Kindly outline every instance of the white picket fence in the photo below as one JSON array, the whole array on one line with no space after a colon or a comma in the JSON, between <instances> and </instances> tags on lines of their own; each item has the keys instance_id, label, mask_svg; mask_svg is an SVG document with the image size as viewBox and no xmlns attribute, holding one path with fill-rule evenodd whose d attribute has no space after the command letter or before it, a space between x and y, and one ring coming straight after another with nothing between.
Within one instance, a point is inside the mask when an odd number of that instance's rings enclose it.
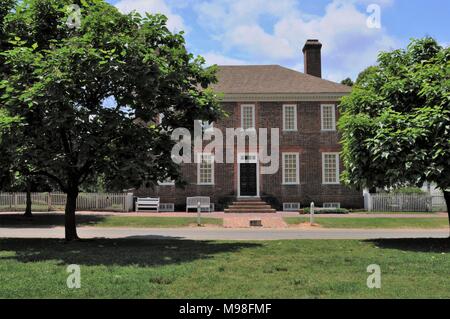
<instances>
[{"instance_id":1,"label":"white picket fence","mask_svg":"<svg viewBox=\"0 0 450 319\"><path fill-rule=\"evenodd\" d=\"M102 211L107 211L128 212L132 210L133 206L133 193L80 193L77 200L77 210ZM35 211L63 211L66 203L66 194L62 193L31 193L32 205L32 209ZM26 193L0 193L0 211L20 211L25 209L26 205Z\"/></svg>"},{"instance_id":2,"label":"white picket fence","mask_svg":"<svg viewBox=\"0 0 450 319\"><path fill-rule=\"evenodd\" d=\"M437 196L425 194L387 194L383 193L377 194L371 194L367 193L364 194L365 200L365 209L371 212L426 212L447 211L444 196Z\"/></svg>"}]
</instances>

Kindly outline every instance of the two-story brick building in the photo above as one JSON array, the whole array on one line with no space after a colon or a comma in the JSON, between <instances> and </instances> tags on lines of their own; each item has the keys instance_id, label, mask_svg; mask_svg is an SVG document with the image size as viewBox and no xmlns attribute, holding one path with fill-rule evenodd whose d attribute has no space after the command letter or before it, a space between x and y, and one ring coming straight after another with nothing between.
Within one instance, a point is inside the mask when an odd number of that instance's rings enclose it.
<instances>
[{"instance_id":1,"label":"two-story brick building","mask_svg":"<svg viewBox=\"0 0 450 319\"><path fill-rule=\"evenodd\" d=\"M341 152L340 138L335 126L339 116L337 105L341 97L349 93L352 88L322 79L321 54L322 44L317 40L308 40L303 48L305 73L299 72L276 65L219 66L218 82L213 88L223 94L222 106L229 115L213 125L225 132L225 128L239 128L257 131L261 128L279 128L280 133L279 150L279 170L273 174L261 174L261 164L258 159L258 147L247 146L241 150L235 146L233 163L214 163L214 154L201 154L202 162L182 165L182 173L189 185L184 188L176 188L172 183L163 183L154 189L140 190L139 195L148 195L160 197L163 209L171 210L175 207L182 210L188 196L209 196L216 209L226 208L229 203L238 199L256 199L261 198L277 209L297 209L300 204L304 207L313 201L320 206L334 206L350 208L358 208L363 206L362 191L350 189L340 183L339 176L343 168L339 153Z\"/></svg>"}]
</instances>

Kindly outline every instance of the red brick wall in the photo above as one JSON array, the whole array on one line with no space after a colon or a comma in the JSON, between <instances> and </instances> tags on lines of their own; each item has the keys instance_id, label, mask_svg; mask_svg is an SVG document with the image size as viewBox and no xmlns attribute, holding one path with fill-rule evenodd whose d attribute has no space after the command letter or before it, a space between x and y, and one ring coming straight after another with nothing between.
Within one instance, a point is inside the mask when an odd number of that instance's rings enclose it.
<instances>
[{"instance_id":1,"label":"red brick wall","mask_svg":"<svg viewBox=\"0 0 450 319\"><path fill-rule=\"evenodd\" d=\"M341 202L341 207L354 208L359 208L363 206L362 192L350 189L342 185L322 185L322 152L339 152L341 149L338 132L321 132L321 104L330 104L330 102L282 102L262 102L260 103L242 103L246 104L255 104L257 128L280 128L280 169L275 175L260 175L260 195L275 197L280 203L287 202L301 202L303 206L308 205L313 200L319 207L324 202ZM185 204L186 197L193 196L209 196L213 202L217 203L227 197L235 197L237 193L237 164L215 164L215 186L197 186L197 164L187 164L182 167L183 176L190 184L184 189L177 189L171 186L160 186L153 190L149 189L141 189L136 193L140 196L160 196L163 203L175 203L179 206ZM282 152L298 152L300 165L300 185L282 185ZM215 124L215 127L222 129L225 138L225 128L237 128L241 126L240 115L241 103L223 103L224 108L230 115ZM283 120L283 104L297 104L298 132L282 132ZM224 149L224 158L226 155L226 149ZM341 162L341 173L343 168Z\"/></svg>"}]
</instances>

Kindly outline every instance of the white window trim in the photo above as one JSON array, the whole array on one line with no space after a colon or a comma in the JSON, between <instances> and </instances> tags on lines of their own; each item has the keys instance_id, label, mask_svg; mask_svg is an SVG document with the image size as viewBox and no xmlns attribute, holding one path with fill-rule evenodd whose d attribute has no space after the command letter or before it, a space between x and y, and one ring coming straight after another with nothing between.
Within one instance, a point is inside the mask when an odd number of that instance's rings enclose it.
<instances>
[{"instance_id":1,"label":"white window trim","mask_svg":"<svg viewBox=\"0 0 450 319\"><path fill-rule=\"evenodd\" d=\"M341 209L341 203L339 202L324 202L322 206L324 207L322 208L326 208ZM337 207L332 207L335 206Z\"/></svg>"},{"instance_id":2,"label":"white window trim","mask_svg":"<svg viewBox=\"0 0 450 319\"><path fill-rule=\"evenodd\" d=\"M197 156L198 156L197 167L197 185L206 186L207 186L215 185L215 166L214 155L210 153L198 153ZM209 183L201 183L200 180L200 168L202 161L202 156L204 155L210 155L211 157L212 164L211 167L211 182Z\"/></svg>"},{"instance_id":3,"label":"white window trim","mask_svg":"<svg viewBox=\"0 0 450 319\"><path fill-rule=\"evenodd\" d=\"M325 152L327 153L322 153L322 184L325 185L340 185L340 153L336 152ZM327 155L336 155L336 181L338 182L325 182L325 156Z\"/></svg>"},{"instance_id":4,"label":"white window trim","mask_svg":"<svg viewBox=\"0 0 450 319\"><path fill-rule=\"evenodd\" d=\"M283 131L286 132L294 132L298 131L298 122L297 112L298 112L296 104L284 104L283 107ZM294 107L294 125L295 125L293 129L287 129L286 126L286 109L289 107Z\"/></svg>"},{"instance_id":5,"label":"white window trim","mask_svg":"<svg viewBox=\"0 0 450 319\"><path fill-rule=\"evenodd\" d=\"M248 131L252 131L256 130L256 109L254 104L242 104L241 107L241 111L240 115L241 119L241 126L242 130ZM244 108L248 108L246 107L251 107L252 109L252 127L250 128L244 129L244 115L243 117L244 111L243 113Z\"/></svg>"},{"instance_id":6,"label":"white window trim","mask_svg":"<svg viewBox=\"0 0 450 319\"><path fill-rule=\"evenodd\" d=\"M175 204L173 203L161 203L160 206L160 212L174 212L175 210ZM167 208L168 207L170 208Z\"/></svg>"},{"instance_id":7,"label":"white window trim","mask_svg":"<svg viewBox=\"0 0 450 319\"><path fill-rule=\"evenodd\" d=\"M300 183L300 178L299 157L299 153L291 152L285 152L287 153L282 153L282 179L283 185L299 185ZM296 182L292 182L288 183L286 182L285 169L285 155L295 155L296 157Z\"/></svg>"},{"instance_id":8,"label":"white window trim","mask_svg":"<svg viewBox=\"0 0 450 319\"><path fill-rule=\"evenodd\" d=\"M283 203L283 211L291 212L294 211L298 211L301 207L300 203L298 202L289 202L287 203ZM291 208L288 208L288 206L291 206ZM295 208L292 208L292 206L295 206Z\"/></svg>"},{"instance_id":9,"label":"white window trim","mask_svg":"<svg viewBox=\"0 0 450 319\"><path fill-rule=\"evenodd\" d=\"M321 130L325 132L332 132L336 131L336 105L334 104L321 104ZM333 107L332 117L333 129L325 129L324 126L324 111L325 107L331 107L329 106Z\"/></svg>"}]
</instances>

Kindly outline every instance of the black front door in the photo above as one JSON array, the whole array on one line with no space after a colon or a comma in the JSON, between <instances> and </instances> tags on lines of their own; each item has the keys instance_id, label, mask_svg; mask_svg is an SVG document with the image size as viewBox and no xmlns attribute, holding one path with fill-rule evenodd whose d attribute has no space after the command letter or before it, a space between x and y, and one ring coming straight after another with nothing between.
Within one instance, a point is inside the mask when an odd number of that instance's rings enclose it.
<instances>
[{"instance_id":1,"label":"black front door","mask_svg":"<svg viewBox=\"0 0 450 319\"><path fill-rule=\"evenodd\" d=\"M240 196L257 196L257 163L241 163L240 166Z\"/></svg>"}]
</instances>

